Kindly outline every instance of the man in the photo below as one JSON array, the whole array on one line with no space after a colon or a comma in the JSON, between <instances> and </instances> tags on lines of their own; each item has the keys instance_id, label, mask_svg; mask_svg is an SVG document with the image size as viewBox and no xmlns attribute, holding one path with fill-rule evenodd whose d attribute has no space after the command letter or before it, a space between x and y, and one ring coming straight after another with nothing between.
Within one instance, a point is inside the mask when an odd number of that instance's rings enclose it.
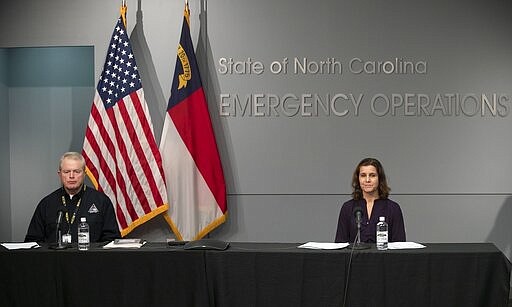
<instances>
[{"instance_id":1,"label":"man","mask_svg":"<svg viewBox=\"0 0 512 307\"><path fill-rule=\"evenodd\" d=\"M76 152L67 152L60 159L58 174L62 183L62 187L43 198L39 203L30 222L24 242L56 242L57 219L59 210L65 210L62 215L61 230L63 242L77 242L77 228L81 217L86 217L90 233L90 242L101 242L113 240L121 237L111 200L103 193L84 184L85 174L85 160L81 154Z\"/></svg>"}]
</instances>

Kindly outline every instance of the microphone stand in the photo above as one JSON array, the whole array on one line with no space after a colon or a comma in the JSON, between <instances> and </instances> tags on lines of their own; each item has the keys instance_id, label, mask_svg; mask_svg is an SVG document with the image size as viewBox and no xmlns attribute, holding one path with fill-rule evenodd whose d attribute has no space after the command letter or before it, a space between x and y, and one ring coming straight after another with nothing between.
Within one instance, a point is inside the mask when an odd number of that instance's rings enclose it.
<instances>
[{"instance_id":1,"label":"microphone stand","mask_svg":"<svg viewBox=\"0 0 512 307\"><path fill-rule=\"evenodd\" d=\"M355 242L349 245L349 249L350 248L354 250L358 250L369 249L370 247L371 246L366 243L364 243L360 241L360 234L361 224L359 220L357 223L357 234L355 240Z\"/></svg>"},{"instance_id":2,"label":"microphone stand","mask_svg":"<svg viewBox=\"0 0 512 307\"><path fill-rule=\"evenodd\" d=\"M49 248L52 249L56 250L60 250L68 248L67 244L64 243L63 244L61 235L61 231L60 228L57 232L59 237L57 241L57 243L53 243L49 245Z\"/></svg>"},{"instance_id":3,"label":"microphone stand","mask_svg":"<svg viewBox=\"0 0 512 307\"><path fill-rule=\"evenodd\" d=\"M61 226L62 212L59 212L59 217L57 220L56 239L56 243L50 244L49 247L51 249L60 250L65 249L68 247L67 244L63 243L62 241Z\"/></svg>"}]
</instances>

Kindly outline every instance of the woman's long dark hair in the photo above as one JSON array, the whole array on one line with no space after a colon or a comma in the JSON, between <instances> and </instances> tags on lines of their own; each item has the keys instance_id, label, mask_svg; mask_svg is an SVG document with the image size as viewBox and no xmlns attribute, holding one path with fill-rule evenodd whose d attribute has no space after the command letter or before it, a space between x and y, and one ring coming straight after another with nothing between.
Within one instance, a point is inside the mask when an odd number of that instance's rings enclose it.
<instances>
[{"instance_id":1,"label":"woman's long dark hair","mask_svg":"<svg viewBox=\"0 0 512 307\"><path fill-rule=\"evenodd\" d=\"M377 159L373 158L366 158L361 160L357 166L353 174L352 181L352 185L353 191L352 196L355 200L359 200L363 198L362 190L360 186L359 181L360 168L363 166L374 166L377 170L379 182L378 191L380 199L387 199L391 190L387 183L386 175L383 168L381 164Z\"/></svg>"}]
</instances>

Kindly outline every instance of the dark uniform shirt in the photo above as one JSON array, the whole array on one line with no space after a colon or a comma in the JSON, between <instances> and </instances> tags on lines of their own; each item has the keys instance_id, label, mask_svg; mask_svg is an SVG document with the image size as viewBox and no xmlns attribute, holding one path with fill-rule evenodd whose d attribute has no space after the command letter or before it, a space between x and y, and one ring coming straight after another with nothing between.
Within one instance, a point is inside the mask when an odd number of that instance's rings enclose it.
<instances>
[{"instance_id":1,"label":"dark uniform shirt","mask_svg":"<svg viewBox=\"0 0 512 307\"><path fill-rule=\"evenodd\" d=\"M400 206L395 202L389 199L375 199L370 218L368 215L366 204L366 200L355 200L353 199L344 203L340 211L336 235L335 242L343 242L354 243L357 233L357 227L353 211L355 206L361 206L363 213L361 225L361 242L372 243L376 243L376 226L379 221L379 216L384 216L388 226L388 242L402 242L406 240L404 221Z\"/></svg>"},{"instance_id":2,"label":"dark uniform shirt","mask_svg":"<svg viewBox=\"0 0 512 307\"><path fill-rule=\"evenodd\" d=\"M81 217L85 217L89 227L90 242L102 242L120 238L120 234L112 202L105 194L90 187L84 185L80 192L71 198L65 191L64 188L60 188L43 198L39 203L30 222L27 233L25 238L25 242L47 242L51 243L56 242L56 234L58 210L64 207L67 212L63 214L61 225L62 234L70 233L73 242L77 242L77 233L78 225Z\"/></svg>"}]
</instances>

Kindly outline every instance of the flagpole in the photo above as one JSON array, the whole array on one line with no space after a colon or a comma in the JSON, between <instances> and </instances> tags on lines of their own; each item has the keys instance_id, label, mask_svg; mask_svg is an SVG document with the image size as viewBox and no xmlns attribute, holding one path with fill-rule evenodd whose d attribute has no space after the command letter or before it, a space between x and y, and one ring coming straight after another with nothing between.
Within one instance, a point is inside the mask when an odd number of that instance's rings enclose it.
<instances>
[{"instance_id":1,"label":"flagpole","mask_svg":"<svg viewBox=\"0 0 512 307\"><path fill-rule=\"evenodd\" d=\"M120 9L120 13L123 23L125 27L125 29L127 29L127 25L126 14L127 11L126 0L122 0L122 3Z\"/></svg>"},{"instance_id":2,"label":"flagpole","mask_svg":"<svg viewBox=\"0 0 512 307\"><path fill-rule=\"evenodd\" d=\"M203 44L204 52L203 59L205 64L204 68L205 66L206 71L208 71L208 43L207 45L208 40L207 36L208 32L207 25L207 0L200 0L202 5L200 15L201 18L200 23L200 30L203 34L199 36L203 38ZM208 77L207 77L202 80L203 82L204 87L206 96L208 96L209 90Z\"/></svg>"}]
</instances>

